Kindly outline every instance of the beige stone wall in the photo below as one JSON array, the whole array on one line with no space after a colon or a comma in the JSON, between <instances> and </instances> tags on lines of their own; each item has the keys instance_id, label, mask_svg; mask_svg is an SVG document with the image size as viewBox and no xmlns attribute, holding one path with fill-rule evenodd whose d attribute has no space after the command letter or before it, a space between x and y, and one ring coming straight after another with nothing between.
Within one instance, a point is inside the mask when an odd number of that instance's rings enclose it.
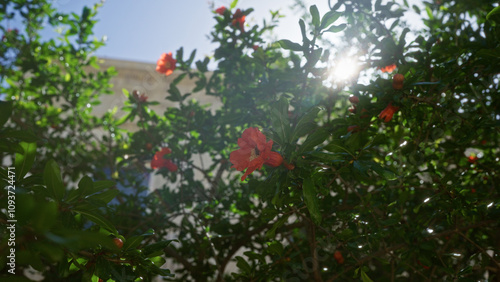
<instances>
[{"instance_id":1,"label":"beige stone wall","mask_svg":"<svg viewBox=\"0 0 500 282\"><path fill-rule=\"evenodd\" d=\"M127 89L131 94L134 89L144 93L148 96L148 101L157 101L161 104L150 107L159 114L162 114L166 107L174 107L179 104L165 99L169 95L167 92L169 85L179 74L179 72L175 72L170 76L163 75L155 71L156 65L152 63L148 63L109 59L100 59L99 63L103 70L113 66L119 74L111 80L114 94L101 96L101 104L93 108L93 112L99 116L106 111L118 107L117 116L121 116L126 113L120 110L123 105L126 98L123 94L122 89ZM195 99L201 104L211 104L211 109L215 109L219 108L221 104L219 99L212 96L208 96L202 91L190 95L189 99ZM190 80L189 77L185 77L177 86L182 94L189 93L195 88L194 80ZM136 129L131 123L124 127L131 130Z\"/></svg>"}]
</instances>

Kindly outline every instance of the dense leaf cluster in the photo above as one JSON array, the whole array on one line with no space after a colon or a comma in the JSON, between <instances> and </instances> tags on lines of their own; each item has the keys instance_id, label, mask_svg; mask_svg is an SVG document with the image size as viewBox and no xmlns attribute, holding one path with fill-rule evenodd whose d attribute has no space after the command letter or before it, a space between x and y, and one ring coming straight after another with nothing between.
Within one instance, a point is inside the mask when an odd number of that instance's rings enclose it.
<instances>
[{"instance_id":1,"label":"dense leaf cluster","mask_svg":"<svg viewBox=\"0 0 500 282\"><path fill-rule=\"evenodd\" d=\"M112 279L116 281L150 280L157 275L176 281L340 281L450 280L470 281L498 279L500 270L500 189L500 104L499 93L500 65L500 9L491 1L437 1L420 3L373 1L329 1L330 10L323 14L311 5L297 27L302 43L283 39L271 43L264 40L281 16L273 12L271 20L260 25L240 24L253 10L236 10L237 1L213 14L216 23L210 38L217 44L213 58L196 59L195 51L186 57L182 48L175 53L176 68L165 98L176 104L159 113L149 109L159 103L132 89L125 90L125 116L115 116L116 109L98 117L90 109L99 103L99 95L109 93L109 80L115 71L98 69L97 59L90 54L103 44L90 38L97 7L84 9L81 15L57 13L46 1L20 1L0 2L2 23L16 16L26 20L25 30L13 32L2 25L1 65L0 146L3 159L1 174L5 187L16 185L16 275L21 277L27 268L38 270L47 281ZM230 166L229 155L238 148L238 138L246 128L259 127L287 165L261 168L242 182L241 173ZM169 160L179 168L152 170L149 164L155 153L167 147ZM3 277L8 277L9 230L2 230L0 266ZM45 21L61 30L60 41L42 39L38 34ZM8 187L0 195L1 223L9 223ZM202 92L217 99L220 105L209 107L193 99L193 93ZM341 61L350 55L356 68L352 77L340 79L336 74L350 71ZM163 179L159 187L146 187L150 172ZM410 13L420 19L418 29L404 21ZM194 82L191 92L181 91L180 82L189 79ZM136 123L137 130L124 130L124 123ZM116 237L124 241L123 247L115 247ZM162 267L169 261L170 271Z\"/></svg>"}]
</instances>

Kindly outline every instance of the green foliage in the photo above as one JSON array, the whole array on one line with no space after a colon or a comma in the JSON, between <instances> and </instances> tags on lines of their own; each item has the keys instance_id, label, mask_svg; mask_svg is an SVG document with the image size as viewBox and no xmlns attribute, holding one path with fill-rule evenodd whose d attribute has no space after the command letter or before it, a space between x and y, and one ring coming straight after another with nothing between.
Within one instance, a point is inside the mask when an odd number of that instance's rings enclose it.
<instances>
[{"instance_id":1,"label":"green foliage","mask_svg":"<svg viewBox=\"0 0 500 282\"><path fill-rule=\"evenodd\" d=\"M115 116L116 108L98 117L91 110L102 94L108 94L113 70L99 70L98 60L90 54L104 43L91 38L98 6L84 8L81 14L60 14L45 1L1 3L2 18L21 17L27 26L20 32L9 31L1 24L4 37L0 55L3 100L0 104L0 150L3 160L0 174L5 188L0 196L1 222L5 224L16 217L16 276L23 277L23 270L34 268L48 281L151 280L157 275L178 281L315 281L470 280L497 279L499 271L499 181L499 84L500 74L498 8L490 1L427 2L410 6L407 2L337 1L322 15L315 5L303 11L308 15L297 24L302 40L301 44L283 38L273 43L264 40L281 15L271 12L271 22L240 28L233 16L239 1L235 0L223 14L214 14L215 25L210 37L217 47L212 58L195 59L195 50L188 55L182 48L175 52L176 71L164 97L176 105L157 113L149 108L160 103L146 100L146 94L125 88L124 117ZM265 165L240 182L243 173L230 166L245 129L257 126L273 144L271 150L282 157L284 162ZM1 279L8 277L9 230L1 230ZM150 163L155 153L166 147L172 151L164 157L178 168L151 169ZM60 42L38 36L44 22L60 30ZM218 105L204 105L191 97L200 90L218 100ZM404 19L413 10L422 20L419 27L408 26ZM356 68L352 78L339 78L350 70L341 61L349 56ZM248 162L262 156L262 147L255 146L248 155ZM158 187L146 187L149 173L161 181ZM193 83L189 92L178 85L189 78ZM16 215L9 211L13 194L15 190ZM137 130L124 130L125 123L137 125ZM173 273L161 267L168 261ZM253 9L246 9L240 15L249 15ZM396 69L386 72L386 67L394 64ZM402 82L393 79L397 72Z\"/></svg>"}]
</instances>

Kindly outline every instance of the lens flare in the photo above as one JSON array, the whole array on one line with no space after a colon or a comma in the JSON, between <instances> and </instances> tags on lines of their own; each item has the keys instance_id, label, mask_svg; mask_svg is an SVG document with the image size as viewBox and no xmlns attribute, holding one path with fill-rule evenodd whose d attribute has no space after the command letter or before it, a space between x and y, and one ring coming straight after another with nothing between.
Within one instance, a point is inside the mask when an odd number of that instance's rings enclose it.
<instances>
[{"instance_id":1,"label":"lens flare","mask_svg":"<svg viewBox=\"0 0 500 282\"><path fill-rule=\"evenodd\" d=\"M335 65L335 66L333 70L333 79L336 81L340 81L347 80L351 78L357 73L358 69L357 61L351 58L346 58L339 60Z\"/></svg>"}]
</instances>

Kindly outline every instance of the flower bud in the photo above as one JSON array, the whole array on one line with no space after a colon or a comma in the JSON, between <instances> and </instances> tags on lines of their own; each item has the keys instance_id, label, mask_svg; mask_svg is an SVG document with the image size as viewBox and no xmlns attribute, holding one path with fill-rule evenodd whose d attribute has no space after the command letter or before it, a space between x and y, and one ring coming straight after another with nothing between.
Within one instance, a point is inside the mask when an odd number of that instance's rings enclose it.
<instances>
[{"instance_id":1,"label":"flower bud","mask_svg":"<svg viewBox=\"0 0 500 282\"><path fill-rule=\"evenodd\" d=\"M404 80L404 75L400 74L395 74L393 78L393 89L398 90L402 89L403 88Z\"/></svg>"},{"instance_id":2,"label":"flower bud","mask_svg":"<svg viewBox=\"0 0 500 282\"><path fill-rule=\"evenodd\" d=\"M360 103L359 102L359 98L355 96L350 96L349 99L350 102L354 104Z\"/></svg>"}]
</instances>

